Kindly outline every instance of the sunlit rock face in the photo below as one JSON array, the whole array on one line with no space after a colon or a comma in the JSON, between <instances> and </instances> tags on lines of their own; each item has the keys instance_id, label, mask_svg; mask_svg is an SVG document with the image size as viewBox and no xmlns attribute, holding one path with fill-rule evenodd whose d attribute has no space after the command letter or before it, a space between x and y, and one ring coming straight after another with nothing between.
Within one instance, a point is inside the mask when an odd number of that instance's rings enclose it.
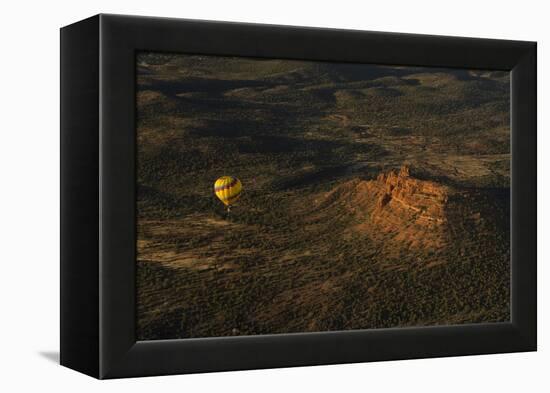
<instances>
[{"instance_id":1,"label":"sunlit rock face","mask_svg":"<svg viewBox=\"0 0 550 393\"><path fill-rule=\"evenodd\" d=\"M432 181L419 179L412 175L409 166L402 166L399 171L393 170L381 173L373 180L354 179L340 185L325 195L322 205L331 206L336 212L341 207L353 215L357 223L351 227L353 231L367 235L372 239L385 243L386 251L397 254L406 250L438 251L456 240L465 230L482 230L483 219L480 212L476 210L475 197L465 190L460 190Z\"/></svg>"}]
</instances>

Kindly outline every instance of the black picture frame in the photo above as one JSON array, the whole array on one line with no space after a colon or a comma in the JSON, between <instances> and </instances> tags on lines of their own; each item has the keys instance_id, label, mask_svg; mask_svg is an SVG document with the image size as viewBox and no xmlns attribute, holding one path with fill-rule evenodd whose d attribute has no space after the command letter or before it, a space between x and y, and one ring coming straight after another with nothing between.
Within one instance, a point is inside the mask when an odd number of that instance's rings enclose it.
<instances>
[{"instance_id":1,"label":"black picture frame","mask_svg":"<svg viewBox=\"0 0 550 393\"><path fill-rule=\"evenodd\" d=\"M61 29L61 364L97 378L110 378L343 363L527 351L535 351L537 341L536 250L536 42L528 42L262 25L101 14ZM511 322L434 327L405 328L136 342L136 293L135 286L136 238L135 163L136 155L135 54L143 50L150 51L400 65L449 67L511 71L511 286Z\"/></svg>"}]
</instances>

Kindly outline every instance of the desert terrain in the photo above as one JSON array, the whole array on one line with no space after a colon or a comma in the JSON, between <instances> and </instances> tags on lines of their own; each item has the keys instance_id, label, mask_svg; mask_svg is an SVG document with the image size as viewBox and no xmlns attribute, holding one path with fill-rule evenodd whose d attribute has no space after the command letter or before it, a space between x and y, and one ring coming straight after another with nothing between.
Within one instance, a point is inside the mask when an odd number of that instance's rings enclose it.
<instances>
[{"instance_id":1,"label":"desert terrain","mask_svg":"<svg viewBox=\"0 0 550 393\"><path fill-rule=\"evenodd\" d=\"M510 319L510 270L509 191L510 182L509 73L496 71L444 69L144 53L137 55L137 288L138 340L326 331L497 322ZM213 192L214 180L225 175L239 177L243 186L242 196L228 214Z\"/></svg>"}]
</instances>

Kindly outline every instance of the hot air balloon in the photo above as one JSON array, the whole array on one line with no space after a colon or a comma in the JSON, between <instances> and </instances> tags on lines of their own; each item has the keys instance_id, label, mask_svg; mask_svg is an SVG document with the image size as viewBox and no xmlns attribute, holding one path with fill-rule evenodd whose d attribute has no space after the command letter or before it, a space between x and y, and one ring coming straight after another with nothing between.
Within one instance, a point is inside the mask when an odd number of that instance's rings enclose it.
<instances>
[{"instance_id":1,"label":"hot air balloon","mask_svg":"<svg viewBox=\"0 0 550 393\"><path fill-rule=\"evenodd\" d=\"M216 180L214 186L214 192L217 197L222 201L227 208L227 212L229 212L232 204L239 198L242 190L242 185L239 179L231 176L223 176Z\"/></svg>"}]
</instances>

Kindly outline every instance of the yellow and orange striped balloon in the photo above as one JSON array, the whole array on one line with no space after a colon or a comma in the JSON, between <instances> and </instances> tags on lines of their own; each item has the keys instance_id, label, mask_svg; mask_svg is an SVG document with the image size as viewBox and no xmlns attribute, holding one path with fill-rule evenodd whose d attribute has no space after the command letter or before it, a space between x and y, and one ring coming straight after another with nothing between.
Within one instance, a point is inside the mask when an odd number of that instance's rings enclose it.
<instances>
[{"instance_id":1,"label":"yellow and orange striped balloon","mask_svg":"<svg viewBox=\"0 0 550 393\"><path fill-rule=\"evenodd\" d=\"M223 176L216 180L214 186L214 192L217 197L229 208L240 196L242 189L242 185L239 179L231 176Z\"/></svg>"}]
</instances>

